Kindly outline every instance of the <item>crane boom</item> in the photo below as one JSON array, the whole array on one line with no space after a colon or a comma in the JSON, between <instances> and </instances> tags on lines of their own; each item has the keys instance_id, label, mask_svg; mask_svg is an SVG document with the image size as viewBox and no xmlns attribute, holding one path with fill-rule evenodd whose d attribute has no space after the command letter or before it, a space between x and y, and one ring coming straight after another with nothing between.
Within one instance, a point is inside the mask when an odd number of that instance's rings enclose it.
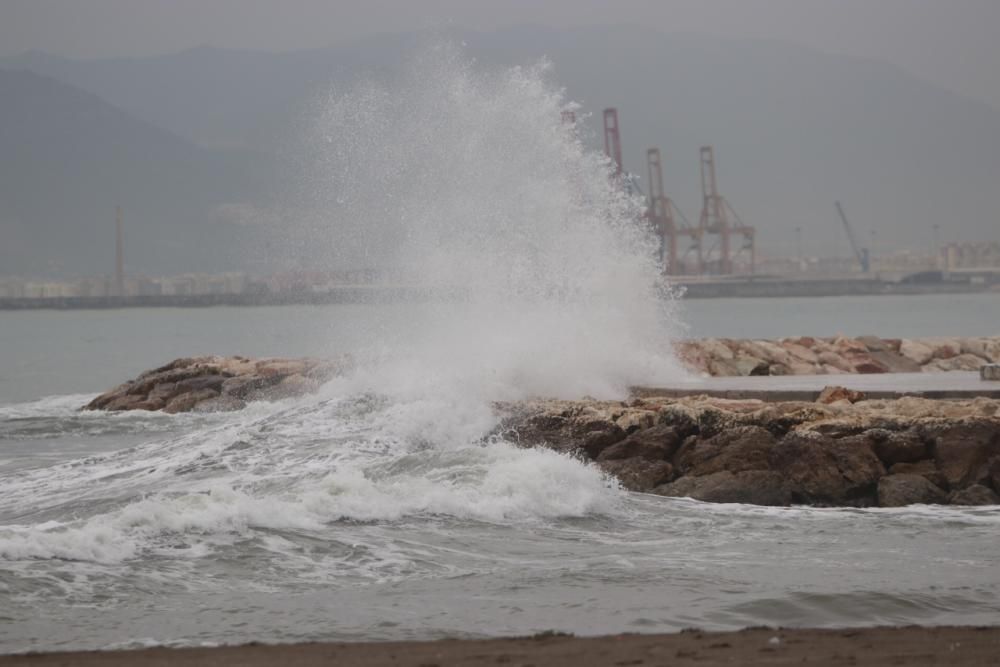
<instances>
[{"instance_id":1,"label":"crane boom","mask_svg":"<svg viewBox=\"0 0 1000 667\"><path fill-rule=\"evenodd\" d=\"M864 273L869 272L869 252L867 248L861 248L858 244L852 228L839 201L836 201L835 205L847 235L853 251L859 262Z\"/></svg>"}]
</instances>

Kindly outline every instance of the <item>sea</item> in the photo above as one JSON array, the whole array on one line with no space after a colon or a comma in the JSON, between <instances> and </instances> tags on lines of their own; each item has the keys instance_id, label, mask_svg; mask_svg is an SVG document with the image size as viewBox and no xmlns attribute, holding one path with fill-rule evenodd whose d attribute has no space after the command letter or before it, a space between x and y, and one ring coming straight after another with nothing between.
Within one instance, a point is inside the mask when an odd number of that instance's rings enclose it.
<instances>
[{"instance_id":1,"label":"sea","mask_svg":"<svg viewBox=\"0 0 1000 667\"><path fill-rule=\"evenodd\" d=\"M496 401L541 397L625 399L630 384L657 385L685 377L669 345L684 336L768 337L849 334L896 336L997 334L997 295L680 301L660 277L655 243L640 223L642 206L561 112L586 110L569 102L545 66L486 71L456 48L436 47L413 58L403 76L318 95L313 124L304 123L303 187L281 205L274 251L306 262L353 257L388 262L425 286L462 288L462 298L441 303L234 308L0 312L0 652L336 640L358 641L511 636L553 631L584 635L773 625L824 627L900 624L996 624L1000 618L1000 508L835 509L711 504L627 492L592 466L549 450L521 448L494 435ZM313 395L213 414L112 413L79 411L97 393L174 358L202 354L350 357L349 369Z\"/></svg>"}]
</instances>

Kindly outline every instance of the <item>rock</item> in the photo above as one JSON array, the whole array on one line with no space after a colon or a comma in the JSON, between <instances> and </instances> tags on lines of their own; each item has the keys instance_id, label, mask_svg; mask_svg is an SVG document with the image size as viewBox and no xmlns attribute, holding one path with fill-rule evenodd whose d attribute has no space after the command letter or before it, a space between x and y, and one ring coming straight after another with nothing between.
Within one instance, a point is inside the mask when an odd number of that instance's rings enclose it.
<instances>
[{"instance_id":1,"label":"rock","mask_svg":"<svg viewBox=\"0 0 1000 667\"><path fill-rule=\"evenodd\" d=\"M815 366L819 361L818 355L812 350L798 343L789 341L782 341L782 346L789 354L793 359Z\"/></svg>"},{"instance_id":2,"label":"rock","mask_svg":"<svg viewBox=\"0 0 1000 667\"><path fill-rule=\"evenodd\" d=\"M173 384L171 390L175 396L185 393L197 392L206 389L210 389L217 392L221 391L223 384L228 378L225 376L217 374L204 374L182 380Z\"/></svg>"},{"instance_id":3,"label":"rock","mask_svg":"<svg viewBox=\"0 0 1000 667\"><path fill-rule=\"evenodd\" d=\"M767 348L755 340L738 340L736 355L750 357L762 360L764 362L770 364L770 358Z\"/></svg>"},{"instance_id":4,"label":"rock","mask_svg":"<svg viewBox=\"0 0 1000 667\"><path fill-rule=\"evenodd\" d=\"M1000 456L992 458L987 467L990 483L995 491L1000 492Z\"/></svg>"},{"instance_id":5,"label":"rock","mask_svg":"<svg viewBox=\"0 0 1000 667\"><path fill-rule=\"evenodd\" d=\"M321 379L340 367L335 362L312 359L271 359L251 360L245 357L228 357L207 356L180 358L141 374L135 378L95 398L84 409L102 409L125 410L132 409L155 410L162 409L167 412L187 411L208 399L210 391L213 397L222 395L227 399L214 402L215 409L239 409L247 400L263 398L264 390L273 391L273 398L295 396L315 391L320 385Z\"/></svg>"},{"instance_id":6,"label":"rock","mask_svg":"<svg viewBox=\"0 0 1000 667\"><path fill-rule=\"evenodd\" d=\"M944 490L948 490L949 486L947 481L944 476L937 468L933 461L929 460L924 460L913 463L895 463L889 470L890 475L905 474L910 474L922 476L937 487Z\"/></svg>"},{"instance_id":7,"label":"rock","mask_svg":"<svg viewBox=\"0 0 1000 667\"><path fill-rule=\"evenodd\" d=\"M128 394L116 397L103 405L103 409L110 411L119 411L135 409L143 409L138 407L146 400L144 396Z\"/></svg>"},{"instance_id":8,"label":"rock","mask_svg":"<svg viewBox=\"0 0 1000 667\"><path fill-rule=\"evenodd\" d=\"M303 360L277 359L263 359L256 362L256 373L261 376L266 377L277 375L284 377L297 374L301 375L307 371L309 364Z\"/></svg>"},{"instance_id":9,"label":"rock","mask_svg":"<svg viewBox=\"0 0 1000 667\"><path fill-rule=\"evenodd\" d=\"M868 347L862 342L858 340L842 336L839 336L832 341L832 346L835 351L844 356L857 355L855 354L867 355L869 351Z\"/></svg>"},{"instance_id":10,"label":"rock","mask_svg":"<svg viewBox=\"0 0 1000 667\"><path fill-rule=\"evenodd\" d=\"M171 414L190 411L201 402L219 397L219 392L213 389L205 388L176 396L162 409L165 413Z\"/></svg>"},{"instance_id":11,"label":"rock","mask_svg":"<svg viewBox=\"0 0 1000 667\"><path fill-rule=\"evenodd\" d=\"M878 482L877 492L878 496L878 505L882 507L899 507L914 504L944 504L947 499L946 493L922 476L913 474L893 474L882 477Z\"/></svg>"},{"instance_id":12,"label":"rock","mask_svg":"<svg viewBox=\"0 0 1000 667\"><path fill-rule=\"evenodd\" d=\"M830 385L825 387L820 393L816 400L817 403L828 404L844 400L850 403L855 403L862 400L865 400L866 396L863 392L852 390L839 386Z\"/></svg>"},{"instance_id":13,"label":"rock","mask_svg":"<svg viewBox=\"0 0 1000 667\"><path fill-rule=\"evenodd\" d=\"M280 381L280 376L265 377L254 375L228 378L222 384L221 391L223 395L242 400L250 399L267 387L276 381Z\"/></svg>"},{"instance_id":14,"label":"rock","mask_svg":"<svg viewBox=\"0 0 1000 667\"><path fill-rule=\"evenodd\" d=\"M888 338L886 339L882 339L888 351L899 353L902 342L902 339L894 338Z\"/></svg>"},{"instance_id":15,"label":"rock","mask_svg":"<svg viewBox=\"0 0 1000 667\"><path fill-rule=\"evenodd\" d=\"M281 377L280 381L262 390L258 393L257 397L266 400L280 400L299 396L317 391L320 387L320 383L305 377L304 375L296 373L288 376L276 376Z\"/></svg>"},{"instance_id":16,"label":"rock","mask_svg":"<svg viewBox=\"0 0 1000 667\"><path fill-rule=\"evenodd\" d=\"M817 375L817 366L806 362L793 360L788 367L788 373L792 375Z\"/></svg>"},{"instance_id":17,"label":"rock","mask_svg":"<svg viewBox=\"0 0 1000 667\"><path fill-rule=\"evenodd\" d=\"M194 411L207 413L214 412L223 412L236 411L246 407L246 402L232 396L223 395L203 400L192 406Z\"/></svg>"},{"instance_id":18,"label":"rock","mask_svg":"<svg viewBox=\"0 0 1000 667\"><path fill-rule=\"evenodd\" d=\"M637 457L649 460L666 460L671 458L682 442L682 437L676 428L665 424L661 424L631 434L623 440L604 448L597 457L598 461L622 459L628 459Z\"/></svg>"},{"instance_id":19,"label":"rock","mask_svg":"<svg viewBox=\"0 0 1000 667\"><path fill-rule=\"evenodd\" d=\"M726 359L710 358L708 361L708 371L711 376L716 377L731 377L741 375L740 369L733 359Z\"/></svg>"},{"instance_id":20,"label":"rock","mask_svg":"<svg viewBox=\"0 0 1000 667\"><path fill-rule=\"evenodd\" d=\"M651 461L637 456L636 458L600 461L597 465L600 469L616 478L626 490L638 492L646 492L669 481L672 477L673 471L671 464L665 461Z\"/></svg>"},{"instance_id":21,"label":"rock","mask_svg":"<svg viewBox=\"0 0 1000 667\"><path fill-rule=\"evenodd\" d=\"M708 502L731 503L743 503L770 506L786 506L792 503L792 494L784 477L779 473L766 470L749 470L735 473L728 471L721 471L709 475L683 477L674 482L653 488L651 493L673 497L687 497Z\"/></svg>"},{"instance_id":22,"label":"rock","mask_svg":"<svg viewBox=\"0 0 1000 667\"><path fill-rule=\"evenodd\" d=\"M945 372L950 371L977 371L986 364L986 360L980 358L973 354L960 354L955 356L942 359L936 359L925 365L922 370L929 371Z\"/></svg>"},{"instance_id":23,"label":"rock","mask_svg":"<svg viewBox=\"0 0 1000 667\"><path fill-rule=\"evenodd\" d=\"M950 372L960 370L958 361L953 358L947 359L935 359L928 363L922 367L922 372L933 373Z\"/></svg>"},{"instance_id":24,"label":"rock","mask_svg":"<svg viewBox=\"0 0 1000 667\"><path fill-rule=\"evenodd\" d=\"M597 459L602 452L607 448L623 440L626 436L625 431L615 424L606 424L586 433L582 438L572 443L578 446L584 450L590 459Z\"/></svg>"},{"instance_id":25,"label":"rock","mask_svg":"<svg viewBox=\"0 0 1000 667\"><path fill-rule=\"evenodd\" d=\"M769 453L775 442L774 436L766 429L756 426L740 426L725 430L714 436L704 440L696 440L682 452L678 453L674 460L674 464L679 473L686 475L701 476L723 471L735 473L750 470L766 470L770 468L768 460Z\"/></svg>"},{"instance_id":26,"label":"rock","mask_svg":"<svg viewBox=\"0 0 1000 667\"><path fill-rule=\"evenodd\" d=\"M871 352L871 359L886 368L889 373L912 373L921 372L922 367L912 360L896 352L889 350L882 350Z\"/></svg>"},{"instance_id":27,"label":"rock","mask_svg":"<svg viewBox=\"0 0 1000 667\"><path fill-rule=\"evenodd\" d=\"M679 361L687 368L693 372L698 373L708 373L708 366L709 358L696 341L681 341L674 344L674 351Z\"/></svg>"},{"instance_id":28,"label":"rock","mask_svg":"<svg viewBox=\"0 0 1000 667\"><path fill-rule=\"evenodd\" d=\"M975 484L966 488L951 493L948 498L948 503L952 505L978 506L991 505L1000 505L1000 497L992 490L980 484Z\"/></svg>"},{"instance_id":29,"label":"rock","mask_svg":"<svg viewBox=\"0 0 1000 667\"><path fill-rule=\"evenodd\" d=\"M983 362L1000 357L1000 338L932 338L917 340L883 339L873 336L863 336L856 339L840 336L833 339L818 339L807 337L781 339L777 341L717 339L678 342L675 346L678 355L689 368L716 376L759 375L800 375L835 372L833 368L846 373L904 373L925 370L936 372L954 370L976 370Z\"/></svg>"},{"instance_id":30,"label":"rock","mask_svg":"<svg viewBox=\"0 0 1000 667\"><path fill-rule=\"evenodd\" d=\"M877 374L889 372L889 367L885 364L877 360L871 356L856 357L849 359L856 373L863 374Z\"/></svg>"},{"instance_id":31,"label":"rock","mask_svg":"<svg viewBox=\"0 0 1000 667\"><path fill-rule=\"evenodd\" d=\"M732 362L740 376L765 376L769 374L770 364L764 360L754 357L741 355L735 358Z\"/></svg>"},{"instance_id":32,"label":"rock","mask_svg":"<svg viewBox=\"0 0 1000 667\"><path fill-rule=\"evenodd\" d=\"M977 371L989 363L984 359L975 354L963 353L957 357L960 361L962 370L968 370Z\"/></svg>"},{"instance_id":33,"label":"rock","mask_svg":"<svg viewBox=\"0 0 1000 667\"><path fill-rule=\"evenodd\" d=\"M638 431L653 427L656 424L657 416L656 411L643 409L637 406L626 409L623 414L614 420L614 423L624 430L626 434L631 434Z\"/></svg>"},{"instance_id":34,"label":"rock","mask_svg":"<svg viewBox=\"0 0 1000 667\"><path fill-rule=\"evenodd\" d=\"M985 419L966 419L958 423L939 426L935 425L927 428L927 435L933 440L932 449L938 469L942 472L951 488L958 489L987 480L990 476L990 466L993 458L1000 455L1000 421Z\"/></svg>"},{"instance_id":35,"label":"rock","mask_svg":"<svg viewBox=\"0 0 1000 667\"><path fill-rule=\"evenodd\" d=\"M755 345L765 354L761 357L772 366L783 366L787 367L792 361L792 357L782 346L770 341L754 341Z\"/></svg>"},{"instance_id":36,"label":"rock","mask_svg":"<svg viewBox=\"0 0 1000 667\"><path fill-rule=\"evenodd\" d=\"M963 338L960 342L960 352L963 354L969 354L974 355L988 362L989 358L986 346L986 342L982 339L970 338Z\"/></svg>"},{"instance_id":37,"label":"rock","mask_svg":"<svg viewBox=\"0 0 1000 667\"><path fill-rule=\"evenodd\" d=\"M876 497L876 485L879 478L886 473L883 465L868 446L860 443L842 443L816 433L806 432L791 432L770 450L769 462L772 469L782 473L791 485L793 502L826 505L851 505L862 506L874 504Z\"/></svg>"},{"instance_id":38,"label":"rock","mask_svg":"<svg viewBox=\"0 0 1000 667\"><path fill-rule=\"evenodd\" d=\"M889 348L886 341L878 337L869 335L857 337L857 341L865 346L869 352L887 351Z\"/></svg>"},{"instance_id":39,"label":"rock","mask_svg":"<svg viewBox=\"0 0 1000 667\"><path fill-rule=\"evenodd\" d=\"M818 360L823 364L837 369L846 373L855 373L853 366L845 359L840 355L831 351L825 351L818 354Z\"/></svg>"},{"instance_id":40,"label":"rock","mask_svg":"<svg viewBox=\"0 0 1000 667\"><path fill-rule=\"evenodd\" d=\"M891 431L883 429L872 429L865 432L861 437L867 440L872 450L883 464L888 468L898 463L914 463L926 459L929 455L927 444L914 429L903 431Z\"/></svg>"},{"instance_id":41,"label":"rock","mask_svg":"<svg viewBox=\"0 0 1000 667\"><path fill-rule=\"evenodd\" d=\"M710 338L701 341L701 347L705 354L710 358L720 360L730 360L734 358L734 354L731 348L721 340Z\"/></svg>"},{"instance_id":42,"label":"rock","mask_svg":"<svg viewBox=\"0 0 1000 667\"><path fill-rule=\"evenodd\" d=\"M957 339L943 338L930 338L922 341L933 349L933 358L938 359L949 359L958 356L961 352L961 344Z\"/></svg>"},{"instance_id":43,"label":"rock","mask_svg":"<svg viewBox=\"0 0 1000 667\"><path fill-rule=\"evenodd\" d=\"M902 340L900 347L900 354L904 357L912 361L921 366L930 362L934 355L934 350L929 346L917 341L911 340Z\"/></svg>"},{"instance_id":44,"label":"rock","mask_svg":"<svg viewBox=\"0 0 1000 667\"><path fill-rule=\"evenodd\" d=\"M498 430L500 435L523 446L540 446L566 453L583 451L589 459L595 459L606 448L624 439L627 433L612 420L612 414L602 415L593 410L582 410L579 405L574 407L568 402L543 402L540 409L524 410L524 406L517 406L515 412L504 419Z\"/></svg>"},{"instance_id":45,"label":"rock","mask_svg":"<svg viewBox=\"0 0 1000 667\"><path fill-rule=\"evenodd\" d=\"M135 404L129 409L136 410L156 411L161 409L166 406L166 401L162 399L153 399L147 398L145 401Z\"/></svg>"}]
</instances>

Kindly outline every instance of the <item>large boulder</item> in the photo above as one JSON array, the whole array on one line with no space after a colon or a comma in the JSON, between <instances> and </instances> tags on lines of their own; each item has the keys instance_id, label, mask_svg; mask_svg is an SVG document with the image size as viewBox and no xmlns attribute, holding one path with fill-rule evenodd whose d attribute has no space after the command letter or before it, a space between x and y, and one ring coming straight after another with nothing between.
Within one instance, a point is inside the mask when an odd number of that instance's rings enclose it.
<instances>
[{"instance_id":1,"label":"large boulder","mask_svg":"<svg viewBox=\"0 0 1000 667\"><path fill-rule=\"evenodd\" d=\"M661 424L635 432L625 438L601 450L596 457L599 461L622 459L627 459L638 457L653 461L662 461L671 458L682 442L682 436L676 427L665 424Z\"/></svg>"},{"instance_id":2,"label":"large boulder","mask_svg":"<svg viewBox=\"0 0 1000 667\"><path fill-rule=\"evenodd\" d=\"M899 507L914 504L943 504L948 500L945 492L922 476L914 474L893 474L882 477L877 483L878 505L884 507Z\"/></svg>"},{"instance_id":3,"label":"large boulder","mask_svg":"<svg viewBox=\"0 0 1000 667\"><path fill-rule=\"evenodd\" d=\"M782 473L791 485L794 502L822 505L842 505L865 506L874 504L876 500L876 487L878 479L885 474L885 469L870 447L862 442L841 442L814 432L792 432L770 450L769 461L771 469Z\"/></svg>"},{"instance_id":4,"label":"large boulder","mask_svg":"<svg viewBox=\"0 0 1000 667\"><path fill-rule=\"evenodd\" d=\"M633 458L601 461L596 464L601 470L617 479L623 488L637 492L646 492L666 483L673 477L673 469L671 464L665 461L652 461L639 457Z\"/></svg>"},{"instance_id":5,"label":"large boulder","mask_svg":"<svg viewBox=\"0 0 1000 667\"><path fill-rule=\"evenodd\" d=\"M315 359L264 359L255 361L244 357L206 357L181 358L143 373L135 378L95 398L82 409L95 410L161 410L169 413L184 412L203 408L212 410L239 409L249 400L273 400L313 392L340 367L335 362Z\"/></svg>"},{"instance_id":6,"label":"large boulder","mask_svg":"<svg viewBox=\"0 0 1000 667\"><path fill-rule=\"evenodd\" d=\"M870 442L872 450L883 464L888 468L898 463L913 463L926 459L929 455L927 444L915 429L909 429L905 431L891 431L883 429L871 429L865 433L866 439Z\"/></svg>"},{"instance_id":7,"label":"large boulder","mask_svg":"<svg viewBox=\"0 0 1000 667\"><path fill-rule=\"evenodd\" d=\"M901 354L888 350L878 350L871 353L870 358L875 362L883 366L891 373L912 373L921 372L922 368L921 365Z\"/></svg>"},{"instance_id":8,"label":"large boulder","mask_svg":"<svg viewBox=\"0 0 1000 667\"><path fill-rule=\"evenodd\" d=\"M892 465L889 471L890 475L912 474L921 476L939 488L947 491L949 488L948 482L940 470L938 470L933 460L923 460L918 462L910 463L903 462Z\"/></svg>"},{"instance_id":9,"label":"large boulder","mask_svg":"<svg viewBox=\"0 0 1000 667\"><path fill-rule=\"evenodd\" d=\"M912 340L902 340L900 347L900 354L904 357L912 361L919 366L923 366L929 362L934 358L934 349L930 346L918 341Z\"/></svg>"},{"instance_id":10,"label":"large boulder","mask_svg":"<svg viewBox=\"0 0 1000 667\"><path fill-rule=\"evenodd\" d=\"M960 489L973 484L984 482L990 478L990 467L992 459L1000 455L1000 421L993 419L966 419L957 423L935 424L926 428L926 434L932 442L933 455L938 468L942 472L951 488Z\"/></svg>"},{"instance_id":11,"label":"large boulder","mask_svg":"<svg viewBox=\"0 0 1000 667\"><path fill-rule=\"evenodd\" d=\"M948 503L954 505L977 506L996 505L1000 504L1000 497L992 490L980 484L975 484L966 488L953 492L948 498Z\"/></svg>"},{"instance_id":12,"label":"large boulder","mask_svg":"<svg viewBox=\"0 0 1000 667\"><path fill-rule=\"evenodd\" d=\"M739 426L724 431L707 439L690 441L677 455L674 460L675 466L680 474L698 476L708 475L723 471L735 473L750 470L769 470L768 454L775 443L775 437L766 429L756 426Z\"/></svg>"},{"instance_id":13,"label":"large boulder","mask_svg":"<svg viewBox=\"0 0 1000 667\"><path fill-rule=\"evenodd\" d=\"M218 391L210 388L204 388L179 395L166 404L162 411L171 414L182 412L187 412L193 410L200 402L218 398L220 395Z\"/></svg>"},{"instance_id":14,"label":"large boulder","mask_svg":"<svg viewBox=\"0 0 1000 667\"><path fill-rule=\"evenodd\" d=\"M793 497L787 481L781 473L764 470L746 470L739 472L721 471L707 475L683 477L671 483L654 488L651 493L673 497L689 497L700 501L723 503L741 503L772 506L783 506L791 504Z\"/></svg>"}]
</instances>

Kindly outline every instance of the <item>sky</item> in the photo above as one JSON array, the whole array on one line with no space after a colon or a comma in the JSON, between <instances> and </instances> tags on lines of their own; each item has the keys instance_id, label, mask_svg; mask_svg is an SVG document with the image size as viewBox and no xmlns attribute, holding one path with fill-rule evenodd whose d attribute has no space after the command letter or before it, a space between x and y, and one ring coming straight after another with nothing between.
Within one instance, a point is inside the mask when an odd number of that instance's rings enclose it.
<instances>
[{"instance_id":1,"label":"sky","mask_svg":"<svg viewBox=\"0 0 1000 667\"><path fill-rule=\"evenodd\" d=\"M1000 0L409 0L130 0L0 0L0 56L35 50L76 58L156 55L201 45L275 51L321 47L379 32L395 32L449 25L485 30L521 23L538 23L558 27L615 23L633 23L657 27L663 31L791 41L833 53L885 60L958 93L1000 107L1000 41L996 37L1000 19Z\"/></svg>"}]
</instances>

